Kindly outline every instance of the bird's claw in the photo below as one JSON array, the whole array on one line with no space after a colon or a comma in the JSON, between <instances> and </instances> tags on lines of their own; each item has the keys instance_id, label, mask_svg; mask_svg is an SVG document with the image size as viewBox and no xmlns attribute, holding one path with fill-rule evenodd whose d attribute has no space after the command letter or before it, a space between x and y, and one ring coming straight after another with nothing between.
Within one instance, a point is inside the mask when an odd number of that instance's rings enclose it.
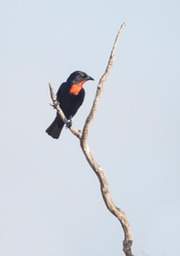
<instances>
[{"instance_id":1,"label":"bird's claw","mask_svg":"<svg viewBox=\"0 0 180 256\"><path fill-rule=\"evenodd\" d=\"M66 124L66 128L68 128L68 129L72 126L72 122L71 117Z\"/></svg>"}]
</instances>

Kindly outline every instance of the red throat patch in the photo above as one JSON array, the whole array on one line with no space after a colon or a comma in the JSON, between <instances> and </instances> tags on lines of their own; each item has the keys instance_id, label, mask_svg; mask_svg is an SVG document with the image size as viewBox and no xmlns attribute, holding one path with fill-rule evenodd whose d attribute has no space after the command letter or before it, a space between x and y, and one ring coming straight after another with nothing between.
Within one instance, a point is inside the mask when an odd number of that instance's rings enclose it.
<instances>
[{"instance_id":1,"label":"red throat patch","mask_svg":"<svg viewBox=\"0 0 180 256\"><path fill-rule=\"evenodd\" d=\"M69 92L71 93L69 94L78 95L81 90L83 86L83 84L87 81L83 81L77 84L73 84L71 87Z\"/></svg>"}]
</instances>

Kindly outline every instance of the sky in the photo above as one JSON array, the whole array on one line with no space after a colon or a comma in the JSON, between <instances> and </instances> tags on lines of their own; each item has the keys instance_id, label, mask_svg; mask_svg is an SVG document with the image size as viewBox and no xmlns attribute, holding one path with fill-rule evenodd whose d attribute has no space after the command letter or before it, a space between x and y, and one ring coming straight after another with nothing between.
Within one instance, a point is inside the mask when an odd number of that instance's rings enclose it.
<instances>
[{"instance_id":1,"label":"sky","mask_svg":"<svg viewBox=\"0 0 180 256\"><path fill-rule=\"evenodd\" d=\"M180 43L179 14L180 4L178 0L126 1L117 0L107 1L84 1L80 0L72 1L41 1L6 0L0 2L0 29L1 33L0 52L0 86L1 90L0 99L1 128L0 137L0 256L25 256L116 255L124 255L122 249L123 234L121 226L115 217L108 212L102 199L97 178L87 163L79 145L79 141L65 128L59 140L54 140L44 132L54 118L55 110L49 105L50 101L48 82L52 83L56 91L61 83L75 70L81 70L86 72L96 80L85 83L86 96L85 102L73 120L73 127L81 130L92 105L98 82L105 69L116 34L121 24L125 22L126 26L120 38L112 71L106 83L96 116L90 128L88 141L95 158L103 169L108 179L112 198L116 205L125 211L131 225L133 236L133 253L137 256L159 256L180 255L179 241L180 217L180 165L179 160L180 146L180 103L179 99L180 91L180 54L179 47Z\"/></svg>"}]
</instances>

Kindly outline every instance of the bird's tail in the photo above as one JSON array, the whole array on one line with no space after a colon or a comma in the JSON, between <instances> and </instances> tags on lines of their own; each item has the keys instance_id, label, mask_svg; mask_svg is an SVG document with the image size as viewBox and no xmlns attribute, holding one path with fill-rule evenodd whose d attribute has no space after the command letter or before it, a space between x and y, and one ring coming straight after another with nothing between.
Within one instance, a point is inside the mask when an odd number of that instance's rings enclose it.
<instances>
[{"instance_id":1,"label":"bird's tail","mask_svg":"<svg viewBox=\"0 0 180 256\"><path fill-rule=\"evenodd\" d=\"M57 115L53 122L52 123L46 130L46 131L52 138L57 139L59 138L61 132L64 125L64 122L60 119L61 118Z\"/></svg>"}]
</instances>

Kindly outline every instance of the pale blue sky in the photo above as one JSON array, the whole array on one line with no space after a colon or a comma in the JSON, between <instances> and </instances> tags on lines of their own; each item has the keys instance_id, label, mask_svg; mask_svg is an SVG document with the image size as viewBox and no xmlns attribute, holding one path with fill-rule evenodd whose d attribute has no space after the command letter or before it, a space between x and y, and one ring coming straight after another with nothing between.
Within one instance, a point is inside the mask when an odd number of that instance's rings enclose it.
<instances>
[{"instance_id":1,"label":"pale blue sky","mask_svg":"<svg viewBox=\"0 0 180 256\"><path fill-rule=\"evenodd\" d=\"M1 93L0 98L1 119L0 202L0 256L25 256L116 255L123 255L122 248L123 233L118 221L108 212L102 200L97 179L85 160L80 149L78 140L66 129L59 140L53 140L44 132L55 116L55 112L49 105L50 100L48 86L48 82L52 82L56 90L72 71L81 70L94 77L95 82L85 84L86 94L85 102L73 121L75 127L80 130L93 102L97 83L106 66L113 42L120 25L125 21L127 25L121 36L113 69L106 85L97 115L90 129L89 143L99 164L103 167L109 182L113 201L126 212L132 227L134 238L133 248L136 256L159 256L180 255L179 243L180 217L180 156L180 135L180 105L179 101L180 89L180 53L179 49L180 41L180 4L178 0L166 1L155 0L149 1L122 1L118 0L106 1L54 1L28 1L9 0L0 2L0 29L1 33L0 62L1 75L0 80Z\"/></svg>"}]
</instances>

